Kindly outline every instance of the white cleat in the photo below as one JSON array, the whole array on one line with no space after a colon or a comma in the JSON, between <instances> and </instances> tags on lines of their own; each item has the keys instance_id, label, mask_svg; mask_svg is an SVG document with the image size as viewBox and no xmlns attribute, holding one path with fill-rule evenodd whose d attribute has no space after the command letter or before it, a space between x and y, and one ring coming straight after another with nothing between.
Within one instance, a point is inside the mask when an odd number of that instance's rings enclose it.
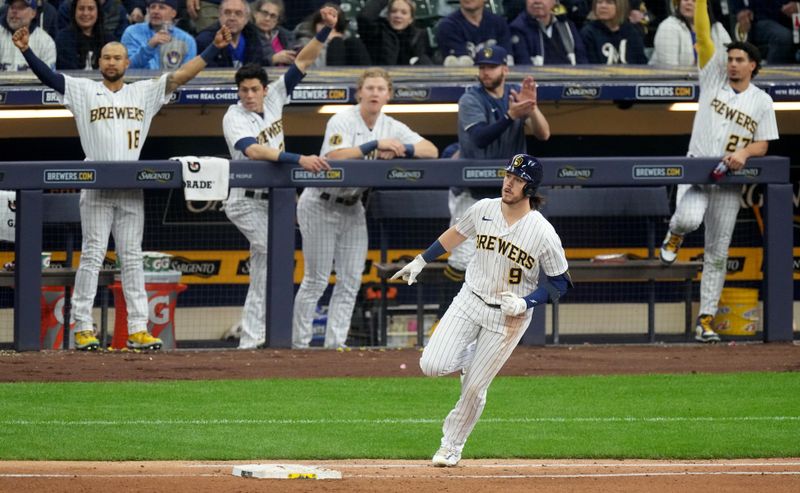
<instances>
[{"instance_id":1,"label":"white cleat","mask_svg":"<svg viewBox=\"0 0 800 493\"><path fill-rule=\"evenodd\" d=\"M432 459L433 466L440 467L456 467L461 458L461 454L457 449L443 446L435 454Z\"/></svg>"},{"instance_id":2,"label":"white cleat","mask_svg":"<svg viewBox=\"0 0 800 493\"><path fill-rule=\"evenodd\" d=\"M668 231L660 250L660 260L665 265L670 265L675 262L679 250L683 241L683 236L675 234L669 231Z\"/></svg>"}]
</instances>

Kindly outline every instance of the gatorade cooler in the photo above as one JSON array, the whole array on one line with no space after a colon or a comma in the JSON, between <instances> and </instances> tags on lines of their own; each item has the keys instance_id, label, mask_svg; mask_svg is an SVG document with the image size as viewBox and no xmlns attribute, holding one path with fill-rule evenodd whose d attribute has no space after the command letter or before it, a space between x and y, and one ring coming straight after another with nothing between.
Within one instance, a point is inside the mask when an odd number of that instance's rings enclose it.
<instances>
[{"instance_id":1,"label":"gatorade cooler","mask_svg":"<svg viewBox=\"0 0 800 493\"><path fill-rule=\"evenodd\" d=\"M163 343L162 349L167 350L176 348L174 315L178 294L186 289L186 285L179 283L181 272L177 271L166 271L162 272L145 272L145 287L148 298L148 330L152 335L161 339ZM115 281L110 287L114 295L115 313L115 320L112 347L118 349L125 348L128 339L127 320L127 309L120 281Z\"/></svg>"},{"instance_id":2,"label":"gatorade cooler","mask_svg":"<svg viewBox=\"0 0 800 493\"><path fill-rule=\"evenodd\" d=\"M64 287L58 286L42 286L41 291L41 322L40 341L42 349L63 349L64 316L64 309L65 291ZM73 347L74 343L72 339L72 331L70 331L70 347ZM70 327L73 328L74 324Z\"/></svg>"},{"instance_id":3,"label":"gatorade cooler","mask_svg":"<svg viewBox=\"0 0 800 493\"><path fill-rule=\"evenodd\" d=\"M758 289L736 288L723 288L717 312L713 322L714 331L722 335L747 336L755 335L758 325L759 316Z\"/></svg>"}]
</instances>

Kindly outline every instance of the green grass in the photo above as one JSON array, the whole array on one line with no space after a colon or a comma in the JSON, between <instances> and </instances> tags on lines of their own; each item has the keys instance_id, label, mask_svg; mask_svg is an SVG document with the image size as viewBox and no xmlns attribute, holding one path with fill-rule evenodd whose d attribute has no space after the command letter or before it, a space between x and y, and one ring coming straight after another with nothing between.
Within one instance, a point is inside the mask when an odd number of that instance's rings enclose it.
<instances>
[{"instance_id":1,"label":"green grass","mask_svg":"<svg viewBox=\"0 0 800 493\"><path fill-rule=\"evenodd\" d=\"M113 460L191 459L196 460L255 459L428 458L438 446L442 421L458 398L458 379L397 378L367 379L337 379L72 383L0 384L0 459ZM566 377L498 377L490 389L486 408L466 447L464 457L609 458L681 458L800 457L800 373L742 373L722 374Z\"/></svg>"}]
</instances>

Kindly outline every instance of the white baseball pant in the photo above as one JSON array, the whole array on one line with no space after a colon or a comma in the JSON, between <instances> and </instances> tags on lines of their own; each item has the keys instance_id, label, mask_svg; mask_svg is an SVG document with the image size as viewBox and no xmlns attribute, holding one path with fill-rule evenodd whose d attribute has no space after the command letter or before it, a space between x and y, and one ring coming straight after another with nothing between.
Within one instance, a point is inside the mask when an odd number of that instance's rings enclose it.
<instances>
[{"instance_id":1,"label":"white baseball pant","mask_svg":"<svg viewBox=\"0 0 800 493\"><path fill-rule=\"evenodd\" d=\"M336 269L336 279L329 305L326 331L324 344L326 348L337 348L345 345L367 255L368 241L364 207L360 201L353 205L337 204L333 199L323 200L316 189L306 189L299 199L297 209L298 221L302 237L302 247L304 259L304 277L295 298L293 320L293 348L307 348L313 335L312 323L318 301L327 287L332 268Z\"/></svg>"},{"instance_id":2,"label":"white baseball pant","mask_svg":"<svg viewBox=\"0 0 800 493\"><path fill-rule=\"evenodd\" d=\"M520 317L505 316L499 308L488 307L465 283L436 328L422 354L420 366L426 376L441 376L464 369L465 373L461 383L461 394L459 400L444 421L441 446L462 450L468 437L479 419L485 406L488 387L512 353L530 323L533 310L528 310ZM474 349L469 345L475 341Z\"/></svg>"},{"instance_id":3,"label":"white baseball pant","mask_svg":"<svg viewBox=\"0 0 800 493\"><path fill-rule=\"evenodd\" d=\"M75 288L72 300L73 308L72 313L76 331L91 330L93 324L92 309L97 290L98 276L108 247L109 233L113 234L116 253L120 260L122 288L127 308L127 322L129 334L147 330L148 316L148 301L145 288L142 250L141 246L144 228L144 203L142 190L92 190L86 189L81 191L80 208L82 231L82 250L79 268L76 274Z\"/></svg>"},{"instance_id":4,"label":"white baseball pant","mask_svg":"<svg viewBox=\"0 0 800 493\"><path fill-rule=\"evenodd\" d=\"M246 349L254 348L265 341L266 333L266 310L267 244L268 200L251 198L241 198L234 200L229 200L225 205L225 213L229 219L247 239L250 245L249 286L241 318L242 333L239 343L239 348Z\"/></svg>"},{"instance_id":5,"label":"white baseball pant","mask_svg":"<svg viewBox=\"0 0 800 493\"><path fill-rule=\"evenodd\" d=\"M680 235L685 235L696 230L703 221L705 225L704 258L701 285L700 314L716 314L727 271L728 251L740 207L741 185L696 185L680 184L678 188L675 212L670 221L670 232Z\"/></svg>"}]
</instances>

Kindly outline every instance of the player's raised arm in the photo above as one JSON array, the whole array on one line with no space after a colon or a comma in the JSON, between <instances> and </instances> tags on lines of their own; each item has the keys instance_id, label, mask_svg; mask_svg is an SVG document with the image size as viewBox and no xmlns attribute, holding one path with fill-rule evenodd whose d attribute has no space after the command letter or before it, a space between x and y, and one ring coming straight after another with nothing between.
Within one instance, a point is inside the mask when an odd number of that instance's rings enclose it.
<instances>
[{"instance_id":1,"label":"player's raised arm","mask_svg":"<svg viewBox=\"0 0 800 493\"><path fill-rule=\"evenodd\" d=\"M708 11L707 0L697 0L695 8L694 23L694 28L696 35L696 49L698 56L698 66L702 69L712 58L715 50L711 35L711 26Z\"/></svg>"},{"instance_id":2,"label":"player's raised arm","mask_svg":"<svg viewBox=\"0 0 800 493\"><path fill-rule=\"evenodd\" d=\"M12 36L12 41L17 48L21 51L26 61L33 72L42 83L62 94L65 92L65 80L63 75L54 71L35 55L29 45L30 32L26 26L16 30Z\"/></svg>"},{"instance_id":3,"label":"player's raised arm","mask_svg":"<svg viewBox=\"0 0 800 493\"><path fill-rule=\"evenodd\" d=\"M336 24L338 20L338 13L336 9L332 7L322 7L320 12L324 26L308 44L300 51L295 59L294 64L301 72L305 73L308 67L316 60L325 44L329 34Z\"/></svg>"},{"instance_id":4,"label":"player's raised arm","mask_svg":"<svg viewBox=\"0 0 800 493\"><path fill-rule=\"evenodd\" d=\"M451 251L465 241L466 237L457 231L456 226L452 226L439 236L439 238L424 252L416 256L414 260L406 265L391 277L393 280L401 278L410 285L415 283L417 277L427 263L434 261L440 256L446 252Z\"/></svg>"},{"instance_id":5,"label":"player's raised arm","mask_svg":"<svg viewBox=\"0 0 800 493\"><path fill-rule=\"evenodd\" d=\"M201 53L175 71L168 75L168 80L165 91L166 94L173 92L176 88L188 82L203 70L216 55L231 42L232 36L228 27L223 25L217 32L212 43Z\"/></svg>"}]
</instances>

